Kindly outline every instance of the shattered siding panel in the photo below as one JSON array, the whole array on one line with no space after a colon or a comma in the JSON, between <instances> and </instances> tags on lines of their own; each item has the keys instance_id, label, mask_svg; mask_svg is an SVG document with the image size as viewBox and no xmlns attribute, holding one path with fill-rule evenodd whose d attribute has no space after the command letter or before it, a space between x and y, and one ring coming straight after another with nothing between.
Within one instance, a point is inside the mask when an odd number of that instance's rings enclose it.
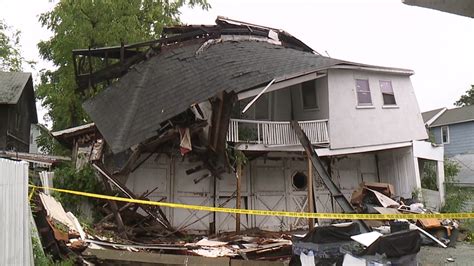
<instances>
[{"instance_id":1,"label":"shattered siding panel","mask_svg":"<svg viewBox=\"0 0 474 266\"><path fill-rule=\"evenodd\" d=\"M28 163L24 162L18 162L0 158L0 226L1 230L0 237L0 265L31 265L33 256L32 252L30 228L30 211L28 201Z\"/></svg>"}]
</instances>

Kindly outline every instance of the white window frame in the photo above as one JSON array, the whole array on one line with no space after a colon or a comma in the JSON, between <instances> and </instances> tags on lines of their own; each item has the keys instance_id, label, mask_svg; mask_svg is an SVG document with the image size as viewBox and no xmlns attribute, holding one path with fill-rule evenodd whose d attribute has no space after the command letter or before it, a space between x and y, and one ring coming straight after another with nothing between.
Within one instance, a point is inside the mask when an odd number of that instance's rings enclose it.
<instances>
[{"instance_id":1,"label":"white window frame","mask_svg":"<svg viewBox=\"0 0 474 266\"><path fill-rule=\"evenodd\" d=\"M450 137L449 126L443 126L440 128L441 134L441 143L444 144L449 144L450 142ZM446 140L447 140L446 142L444 141L443 132L443 128L446 128Z\"/></svg>"},{"instance_id":2,"label":"white window frame","mask_svg":"<svg viewBox=\"0 0 474 266\"><path fill-rule=\"evenodd\" d=\"M391 80L379 80L379 87L382 98L383 108L389 108L398 107L397 99L395 95L394 88L393 90L393 85ZM382 90L382 82L386 82L390 83L390 85L393 95L395 103L393 104L386 104L383 96L384 94L384 92Z\"/></svg>"},{"instance_id":3,"label":"white window frame","mask_svg":"<svg viewBox=\"0 0 474 266\"><path fill-rule=\"evenodd\" d=\"M319 110L319 97L317 88L316 84L316 80L314 79L315 80L311 80L301 83L300 85L301 103L303 110L306 111ZM305 108L304 103L304 98L303 87L303 83L307 83L305 82L312 82L314 83L314 87L313 89L315 93L316 101L316 107L311 107Z\"/></svg>"},{"instance_id":4,"label":"white window frame","mask_svg":"<svg viewBox=\"0 0 474 266\"><path fill-rule=\"evenodd\" d=\"M366 108L370 109L374 108L374 103L371 90L370 87L370 83L368 78L358 77L357 76L354 80L355 89L355 93L357 105L356 107L359 109L363 109ZM359 103L358 91L357 90L357 81L359 80L363 80L367 81L368 86L368 90L370 97L370 103Z\"/></svg>"}]
</instances>

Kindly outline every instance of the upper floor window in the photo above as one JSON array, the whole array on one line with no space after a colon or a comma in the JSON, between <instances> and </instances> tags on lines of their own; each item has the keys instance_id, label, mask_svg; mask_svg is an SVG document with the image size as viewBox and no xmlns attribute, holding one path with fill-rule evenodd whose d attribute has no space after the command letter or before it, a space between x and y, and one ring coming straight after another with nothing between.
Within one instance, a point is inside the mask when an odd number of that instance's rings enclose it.
<instances>
[{"instance_id":1,"label":"upper floor window","mask_svg":"<svg viewBox=\"0 0 474 266\"><path fill-rule=\"evenodd\" d=\"M441 128L441 139L443 144L449 144L449 128L448 126L444 126L442 127Z\"/></svg>"},{"instance_id":2,"label":"upper floor window","mask_svg":"<svg viewBox=\"0 0 474 266\"><path fill-rule=\"evenodd\" d=\"M318 101L315 80L311 80L306 82L302 83L301 91L302 93L303 109L317 109L318 107Z\"/></svg>"},{"instance_id":3,"label":"upper floor window","mask_svg":"<svg viewBox=\"0 0 474 266\"><path fill-rule=\"evenodd\" d=\"M386 105L396 105L395 95L394 94L392 85L391 81L379 81L381 91L383 98L383 104Z\"/></svg>"},{"instance_id":4,"label":"upper floor window","mask_svg":"<svg viewBox=\"0 0 474 266\"><path fill-rule=\"evenodd\" d=\"M270 106L271 108L270 101L270 97L269 93L263 93L257 100L255 104L255 119L262 120L269 120L270 118Z\"/></svg>"},{"instance_id":5,"label":"upper floor window","mask_svg":"<svg viewBox=\"0 0 474 266\"><path fill-rule=\"evenodd\" d=\"M356 79L356 88L358 105L361 106L371 106L372 104L370 89L368 80L364 79Z\"/></svg>"}]
</instances>

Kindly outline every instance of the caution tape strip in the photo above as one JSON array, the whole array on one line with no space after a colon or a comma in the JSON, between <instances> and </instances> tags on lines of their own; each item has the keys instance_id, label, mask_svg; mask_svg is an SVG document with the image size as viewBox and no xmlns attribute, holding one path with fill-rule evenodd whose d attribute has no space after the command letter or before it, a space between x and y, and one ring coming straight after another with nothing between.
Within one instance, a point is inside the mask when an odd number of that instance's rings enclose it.
<instances>
[{"instance_id":1,"label":"caution tape strip","mask_svg":"<svg viewBox=\"0 0 474 266\"><path fill-rule=\"evenodd\" d=\"M48 189L52 191L100 199L110 200L140 204L164 207L186 209L202 211L254 215L271 216L302 218L335 219L362 220L384 220L407 219L423 219L427 218L446 219L470 219L474 218L474 213L447 213L425 214L370 214L348 213L319 213L297 212L263 210L256 210L229 208L205 206L153 201L137 199L133 199L106 195L70 190L29 185L34 189Z\"/></svg>"}]
</instances>

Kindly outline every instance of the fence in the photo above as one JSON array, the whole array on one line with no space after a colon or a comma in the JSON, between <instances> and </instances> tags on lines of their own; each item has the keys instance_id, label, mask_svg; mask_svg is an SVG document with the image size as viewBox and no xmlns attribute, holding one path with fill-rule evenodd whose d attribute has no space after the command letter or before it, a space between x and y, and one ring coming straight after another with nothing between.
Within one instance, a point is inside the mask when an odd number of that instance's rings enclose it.
<instances>
[{"instance_id":1,"label":"fence","mask_svg":"<svg viewBox=\"0 0 474 266\"><path fill-rule=\"evenodd\" d=\"M298 138L291 127L290 122L284 121L261 121L237 119L231 119L229 125L227 140L231 142L240 142L256 144L273 145L295 145L299 144ZM324 120L302 121L299 123L303 131L305 132L312 144L318 144L329 143L328 131L327 127L328 119Z\"/></svg>"},{"instance_id":2,"label":"fence","mask_svg":"<svg viewBox=\"0 0 474 266\"><path fill-rule=\"evenodd\" d=\"M0 158L0 226L1 230L0 237L0 265L33 265L32 258L31 234L30 229L30 210L28 200L28 163L24 162L19 162L11 160Z\"/></svg>"}]
</instances>

